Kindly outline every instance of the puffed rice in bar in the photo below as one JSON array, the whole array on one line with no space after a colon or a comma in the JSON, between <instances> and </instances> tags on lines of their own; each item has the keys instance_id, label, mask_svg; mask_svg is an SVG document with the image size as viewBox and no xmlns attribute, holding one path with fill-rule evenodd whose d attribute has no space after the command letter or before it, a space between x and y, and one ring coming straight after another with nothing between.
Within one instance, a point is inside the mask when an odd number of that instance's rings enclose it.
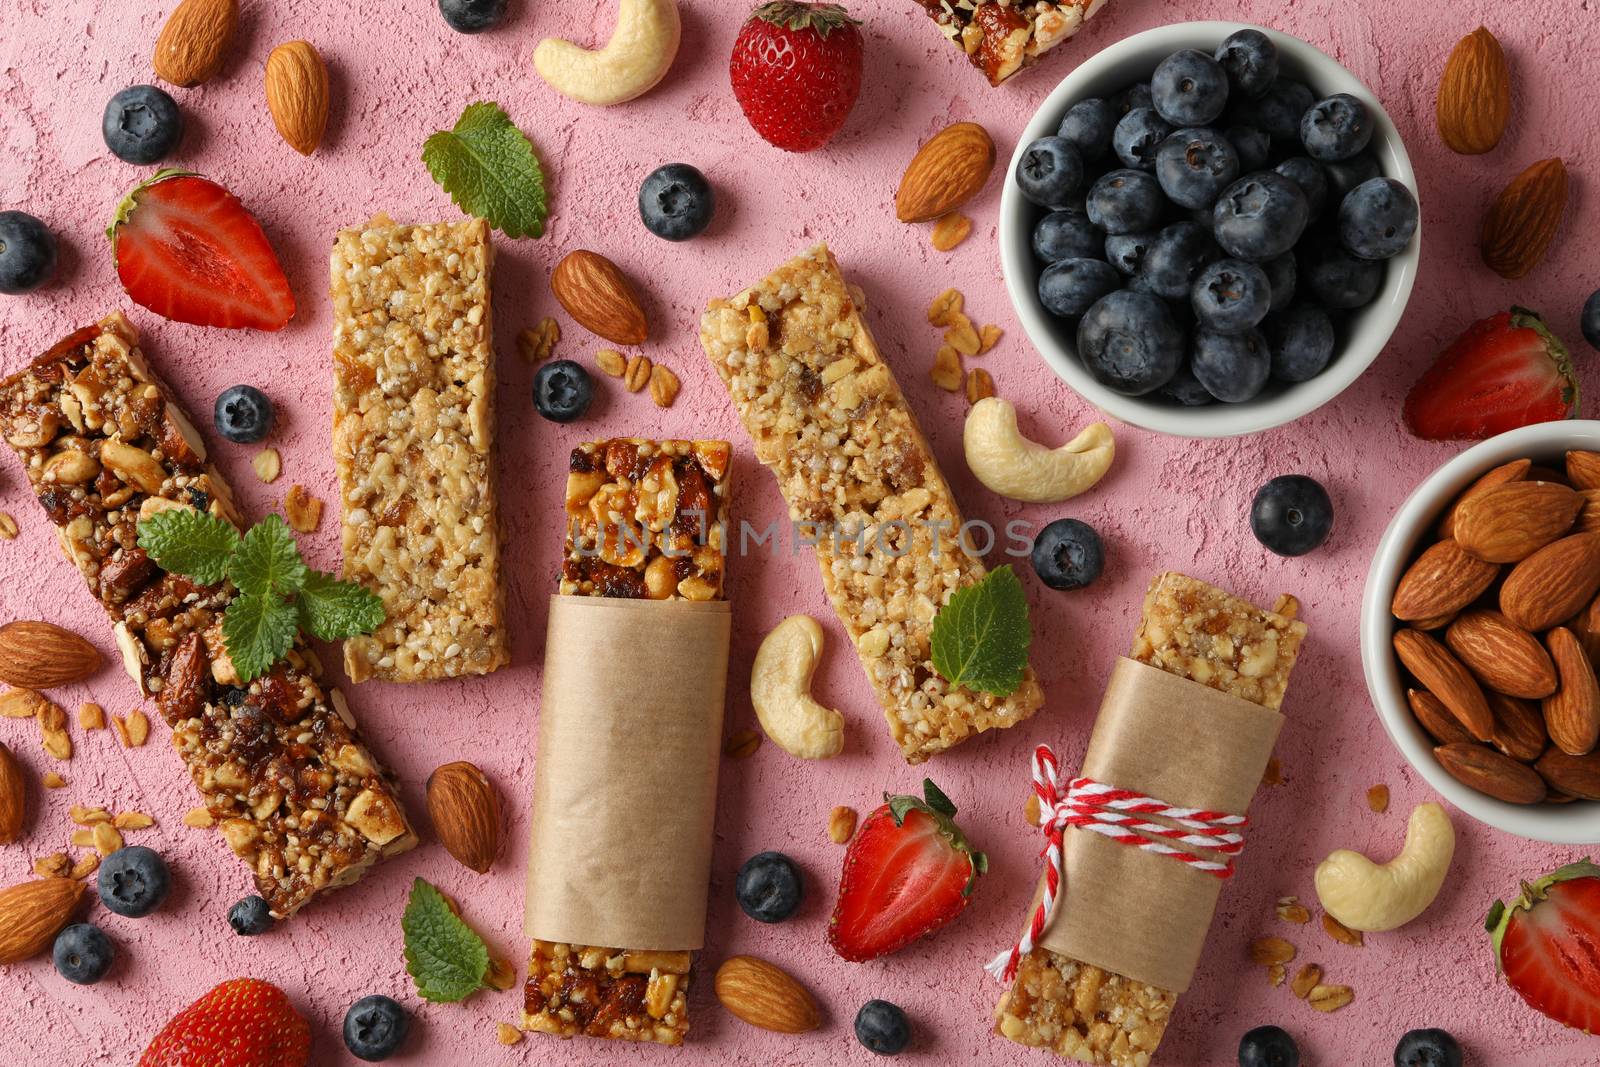
<instances>
[{"instance_id":1,"label":"puffed rice in bar","mask_svg":"<svg viewBox=\"0 0 1600 1067\"><path fill-rule=\"evenodd\" d=\"M918 0L942 33L966 54L972 65L983 72L993 86L999 85L1063 41L1079 32L1087 21L1103 7L1108 0Z\"/></svg>"},{"instance_id":2,"label":"puffed rice in bar","mask_svg":"<svg viewBox=\"0 0 1600 1067\"><path fill-rule=\"evenodd\" d=\"M367 227L340 231L330 259L334 318L334 456L340 484L345 578L359 582L381 597L389 617L377 632L345 642L345 667L352 680L418 681L490 673L509 662L494 476L494 372L490 304L492 254L487 223L480 219L448 224L396 225L379 218Z\"/></svg>"},{"instance_id":3,"label":"puffed rice in bar","mask_svg":"<svg viewBox=\"0 0 1600 1067\"><path fill-rule=\"evenodd\" d=\"M1171 571L1158 577L1149 588L1130 658L1268 708L1279 709L1306 630L1305 624L1277 612L1265 611L1208 584ZM1021 959L1016 978L996 1008L996 1032L1018 1044L1048 1048L1075 1062L1113 1067L1148 1067L1161 1041L1178 997L1175 993L1129 979L1037 947Z\"/></svg>"},{"instance_id":4,"label":"puffed rice in bar","mask_svg":"<svg viewBox=\"0 0 1600 1067\"><path fill-rule=\"evenodd\" d=\"M207 461L204 444L168 389L147 367L132 325L119 313L69 336L0 386L0 429L19 457L44 514L57 526L62 549L110 615L123 662L143 696L154 697L208 813L229 847L248 865L274 916L288 917L318 894L355 881L372 865L417 843L392 779L366 748L341 693L323 684L313 651L300 642L263 676L246 685L239 682L221 642L221 615L236 594L232 584L204 585L161 569L137 544L137 523L161 509L198 508L241 527L229 487Z\"/></svg>"},{"instance_id":5,"label":"puffed rice in bar","mask_svg":"<svg viewBox=\"0 0 1600 1067\"><path fill-rule=\"evenodd\" d=\"M825 588L851 637L888 720L892 736L909 762L919 763L985 730L1010 727L1032 715L1042 705L1043 694L1030 667L1018 689L1005 698L952 686L933 670L929 643L934 616L955 590L981 580L986 567L959 545L962 517L926 440L860 314L860 309L827 247L820 246L787 263L762 282L727 300L713 300L701 323L701 345L727 387L762 462L775 474L800 536L813 541Z\"/></svg>"}]
</instances>

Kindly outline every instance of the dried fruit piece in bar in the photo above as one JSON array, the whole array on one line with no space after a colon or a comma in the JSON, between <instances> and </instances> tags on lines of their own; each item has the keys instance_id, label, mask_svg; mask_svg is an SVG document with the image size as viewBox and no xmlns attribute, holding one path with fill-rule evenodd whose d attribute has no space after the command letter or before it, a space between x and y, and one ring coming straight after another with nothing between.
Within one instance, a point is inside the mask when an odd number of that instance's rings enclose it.
<instances>
[{"instance_id":1,"label":"dried fruit piece in bar","mask_svg":"<svg viewBox=\"0 0 1600 1067\"><path fill-rule=\"evenodd\" d=\"M1048 50L1080 31L1084 23L1101 9L1108 0L919 0L942 33L968 56L970 63L984 73L994 87L1034 62Z\"/></svg>"}]
</instances>

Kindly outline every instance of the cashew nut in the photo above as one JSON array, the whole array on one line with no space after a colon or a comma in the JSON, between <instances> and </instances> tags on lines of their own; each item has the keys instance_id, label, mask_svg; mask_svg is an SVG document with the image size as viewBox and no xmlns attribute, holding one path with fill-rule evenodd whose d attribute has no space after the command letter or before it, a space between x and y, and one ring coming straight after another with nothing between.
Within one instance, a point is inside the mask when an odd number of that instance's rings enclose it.
<instances>
[{"instance_id":1,"label":"cashew nut","mask_svg":"<svg viewBox=\"0 0 1600 1067\"><path fill-rule=\"evenodd\" d=\"M1099 422L1089 425L1070 442L1052 451L1020 434L1013 404L998 397L987 397L974 404L967 416L964 429L964 451L969 468L986 487L1004 496L1029 503L1055 503L1071 498L1091 488L1108 471L1114 456L1114 438L1107 424Z\"/></svg>"},{"instance_id":2,"label":"cashew nut","mask_svg":"<svg viewBox=\"0 0 1600 1067\"><path fill-rule=\"evenodd\" d=\"M681 29L676 0L619 0L617 23L608 44L597 50L588 50L560 38L543 39L534 52L536 72L554 89L573 100L605 107L642 96L665 76L679 48Z\"/></svg>"},{"instance_id":3,"label":"cashew nut","mask_svg":"<svg viewBox=\"0 0 1600 1067\"><path fill-rule=\"evenodd\" d=\"M804 759L825 759L842 751L844 720L839 713L820 704L809 695L810 682L824 643L822 627L810 616L796 615L786 618L765 637L755 657L751 677L751 699L760 724L770 738L791 755Z\"/></svg>"},{"instance_id":4,"label":"cashew nut","mask_svg":"<svg viewBox=\"0 0 1600 1067\"><path fill-rule=\"evenodd\" d=\"M1360 853L1341 849L1330 854L1315 870L1315 889L1326 912L1352 930L1379 932L1396 929L1416 918L1433 902L1441 887L1455 850L1455 836L1449 817L1438 803L1425 803L1416 807L1410 816L1405 842L1401 852L1386 864L1376 864Z\"/></svg>"}]
</instances>

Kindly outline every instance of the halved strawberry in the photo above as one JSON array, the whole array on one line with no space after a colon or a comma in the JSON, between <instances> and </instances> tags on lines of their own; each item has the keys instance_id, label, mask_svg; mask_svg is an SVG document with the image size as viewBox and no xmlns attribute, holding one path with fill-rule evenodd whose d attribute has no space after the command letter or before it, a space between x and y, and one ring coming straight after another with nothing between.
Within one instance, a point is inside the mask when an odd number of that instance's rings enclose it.
<instances>
[{"instance_id":1,"label":"halved strawberry","mask_svg":"<svg viewBox=\"0 0 1600 1067\"><path fill-rule=\"evenodd\" d=\"M1518 427L1570 417L1578 405L1578 384L1565 346L1547 328L1538 314L1518 306L1475 323L1446 349L1413 388L1404 403L1404 418L1413 435L1429 440L1482 439Z\"/></svg>"},{"instance_id":2,"label":"halved strawberry","mask_svg":"<svg viewBox=\"0 0 1600 1067\"><path fill-rule=\"evenodd\" d=\"M902 795L891 796L862 823L846 852L838 899L829 927L829 940L837 955L859 963L891 953L947 924L965 908L978 876L988 869L985 855L971 847L954 821L956 807L930 780L923 780L924 799Z\"/></svg>"},{"instance_id":3,"label":"halved strawberry","mask_svg":"<svg viewBox=\"0 0 1600 1067\"><path fill-rule=\"evenodd\" d=\"M1600 1033L1600 868L1586 860L1562 867L1529 886L1524 882L1521 895L1508 906L1497 899L1491 909L1485 923L1492 936L1498 966L1513 989L1534 1009L1563 1024L1590 1033Z\"/></svg>"},{"instance_id":4,"label":"halved strawberry","mask_svg":"<svg viewBox=\"0 0 1600 1067\"><path fill-rule=\"evenodd\" d=\"M119 276L128 295L137 303L168 319L200 325L275 331L281 329L294 315L296 304L286 276L259 223L230 192L214 182L187 172L167 169L138 186L122 202L108 231Z\"/></svg>"},{"instance_id":5,"label":"halved strawberry","mask_svg":"<svg viewBox=\"0 0 1600 1067\"><path fill-rule=\"evenodd\" d=\"M259 979L241 978L221 983L170 1020L140 1057L137 1067L308 1067L311 1038L309 1025L277 987Z\"/></svg>"}]
</instances>

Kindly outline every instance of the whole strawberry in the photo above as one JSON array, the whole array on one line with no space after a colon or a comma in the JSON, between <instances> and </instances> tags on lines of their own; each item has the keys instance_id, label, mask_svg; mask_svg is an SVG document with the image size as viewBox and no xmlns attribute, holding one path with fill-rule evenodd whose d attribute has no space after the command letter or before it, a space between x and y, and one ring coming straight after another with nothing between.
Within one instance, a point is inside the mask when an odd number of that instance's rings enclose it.
<instances>
[{"instance_id":1,"label":"whole strawberry","mask_svg":"<svg viewBox=\"0 0 1600 1067\"><path fill-rule=\"evenodd\" d=\"M1445 350L1412 389L1404 402L1403 416L1413 436L1433 440L1478 440L1533 423L1561 420L1571 416L1578 404L1578 384L1566 349L1536 313L1518 306L1473 324Z\"/></svg>"},{"instance_id":2,"label":"whole strawberry","mask_svg":"<svg viewBox=\"0 0 1600 1067\"><path fill-rule=\"evenodd\" d=\"M296 1012L281 989L263 980L244 978L223 982L173 1018L157 1035L138 1062L138 1067L308 1067L311 1037L308 1022Z\"/></svg>"},{"instance_id":3,"label":"whole strawberry","mask_svg":"<svg viewBox=\"0 0 1600 1067\"><path fill-rule=\"evenodd\" d=\"M733 92L750 124L766 141L786 151L803 152L818 148L831 139L844 124L860 91L863 47L857 24L841 6L780 0L760 5L742 27L734 46L730 66Z\"/></svg>"}]
</instances>

